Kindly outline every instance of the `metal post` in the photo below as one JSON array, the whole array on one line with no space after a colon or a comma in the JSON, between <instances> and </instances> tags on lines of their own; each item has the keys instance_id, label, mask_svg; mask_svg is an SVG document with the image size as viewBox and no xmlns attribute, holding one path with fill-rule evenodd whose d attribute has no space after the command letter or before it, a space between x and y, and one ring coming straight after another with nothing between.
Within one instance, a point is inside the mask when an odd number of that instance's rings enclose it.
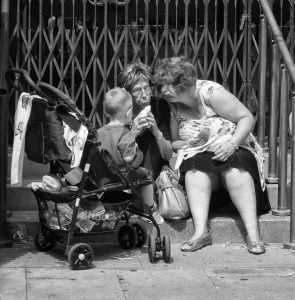
<instances>
[{"instance_id":1,"label":"metal post","mask_svg":"<svg viewBox=\"0 0 295 300\"><path fill-rule=\"evenodd\" d=\"M295 84L295 64L284 39L281 31L274 16L271 8L269 5L268 0L259 0L264 13L269 25L274 38L280 50L280 52L284 60L286 67L288 70L292 79L294 84Z\"/></svg>"},{"instance_id":2,"label":"metal post","mask_svg":"<svg viewBox=\"0 0 295 300\"><path fill-rule=\"evenodd\" d=\"M290 210L287 206L287 150L288 152L287 146L288 124L288 86L287 71L283 63L281 66L281 83L280 106L280 110L279 143L279 190L278 205L277 209L272 210L273 215L280 216L285 216L290 215Z\"/></svg>"},{"instance_id":3,"label":"metal post","mask_svg":"<svg viewBox=\"0 0 295 300\"><path fill-rule=\"evenodd\" d=\"M264 16L262 13L260 20L260 28L259 51L260 55L259 64L259 98L258 121L258 130L257 139L259 144L264 148L265 138L265 129L266 119L265 121L266 116L265 112L266 100L266 69L267 63L266 65L267 59L267 30L266 21Z\"/></svg>"},{"instance_id":4,"label":"metal post","mask_svg":"<svg viewBox=\"0 0 295 300\"><path fill-rule=\"evenodd\" d=\"M13 245L7 238L6 213L7 189L7 155L8 137L7 133L8 129L8 101L5 96L6 94L6 88L5 73L8 68L8 55L9 33L9 0L2 0L1 9L1 20L0 43L1 47L0 56L0 121L0 247L5 247Z\"/></svg>"},{"instance_id":5,"label":"metal post","mask_svg":"<svg viewBox=\"0 0 295 300\"><path fill-rule=\"evenodd\" d=\"M277 145L278 123L278 117L279 83L279 56L277 44L273 40L272 45L271 70L271 84L270 113L269 118L270 122L269 135L269 155L268 176L266 179L268 183L278 183L277 164Z\"/></svg>"},{"instance_id":6,"label":"metal post","mask_svg":"<svg viewBox=\"0 0 295 300\"><path fill-rule=\"evenodd\" d=\"M291 249L295 250L295 126L292 126L291 153L291 194L290 213L291 217L290 220L290 242L284 244L284 248ZM295 91L293 91L292 96L292 112L295 112ZM295 113L292 113L292 124L295 124Z\"/></svg>"}]
</instances>

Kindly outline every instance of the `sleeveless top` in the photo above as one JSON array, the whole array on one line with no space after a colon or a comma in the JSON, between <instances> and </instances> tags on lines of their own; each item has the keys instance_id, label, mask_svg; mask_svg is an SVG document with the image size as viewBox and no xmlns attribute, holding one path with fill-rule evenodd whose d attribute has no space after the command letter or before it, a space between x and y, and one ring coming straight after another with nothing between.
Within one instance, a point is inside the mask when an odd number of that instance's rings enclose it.
<instances>
[{"instance_id":1,"label":"sleeveless top","mask_svg":"<svg viewBox=\"0 0 295 300\"><path fill-rule=\"evenodd\" d=\"M181 140L187 140L193 138L198 141L194 147L186 146L178 150L175 169L178 170L183 160L189 159L199 153L207 151L211 152L215 152L224 141L230 140L236 129L236 124L231 121L219 116L210 105L210 99L213 93L217 89L224 89L224 87L218 83L206 80L196 80L196 96L198 94L204 110L204 116L198 119L189 120L179 114L175 105L170 104L171 115L178 121L178 135ZM262 189L265 190L265 182L263 168L264 157L262 148L258 143L251 132L248 137L240 144L240 146L250 151L256 159L260 177L260 181Z\"/></svg>"}]
</instances>

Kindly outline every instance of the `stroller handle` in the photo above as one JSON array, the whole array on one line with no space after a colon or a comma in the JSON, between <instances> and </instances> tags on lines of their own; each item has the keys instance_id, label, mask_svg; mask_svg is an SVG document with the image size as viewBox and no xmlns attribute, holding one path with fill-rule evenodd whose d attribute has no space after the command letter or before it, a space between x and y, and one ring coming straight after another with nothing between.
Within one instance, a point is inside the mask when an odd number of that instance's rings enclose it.
<instances>
[{"instance_id":1,"label":"stroller handle","mask_svg":"<svg viewBox=\"0 0 295 300\"><path fill-rule=\"evenodd\" d=\"M74 101L66 94L57 88L47 83L43 82L39 82L38 85L42 92L46 94L49 99L54 102L57 102L58 98L59 99L71 106L72 109L81 115L83 115L83 114L76 105Z\"/></svg>"},{"instance_id":2,"label":"stroller handle","mask_svg":"<svg viewBox=\"0 0 295 300\"><path fill-rule=\"evenodd\" d=\"M49 94L44 91L45 88L49 93L51 94L46 96L50 98L50 100L57 102L57 98L58 98L64 101L69 102L74 105L76 105L75 104L69 96L57 88L47 83L41 81L41 82L38 83L38 87L42 90L43 93L48 94Z\"/></svg>"},{"instance_id":3,"label":"stroller handle","mask_svg":"<svg viewBox=\"0 0 295 300\"><path fill-rule=\"evenodd\" d=\"M19 93L23 92L20 86L16 85L14 81L16 74L18 74L22 76L25 80L27 84L35 90L39 95L40 96L46 98L46 96L38 86L32 79L29 74L27 70L19 68L11 68L7 70L5 74L5 77L8 83L16 89Z\"/></svg>"}]
</instances>

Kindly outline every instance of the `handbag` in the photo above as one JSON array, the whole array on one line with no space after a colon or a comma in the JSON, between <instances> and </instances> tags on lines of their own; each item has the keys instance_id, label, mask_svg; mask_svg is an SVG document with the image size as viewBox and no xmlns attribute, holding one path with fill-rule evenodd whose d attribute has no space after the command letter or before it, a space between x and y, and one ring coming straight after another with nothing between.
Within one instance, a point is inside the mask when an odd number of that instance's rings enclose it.
<instances>
[{"instance_id":1,"label":"handbag","mask_svg":"<svg viewBox=\"0 0 295 300\"><path fill-rule=\"evenodd\" d=\"M189 207L186 194L183 188L179 183L179 177L169 166L165 165L162 169L155 183L156 183L158 195L158 208L160 212L164 219L178 221L185 219L187 219L190 215Z\"/></svg>"}]
</instances>

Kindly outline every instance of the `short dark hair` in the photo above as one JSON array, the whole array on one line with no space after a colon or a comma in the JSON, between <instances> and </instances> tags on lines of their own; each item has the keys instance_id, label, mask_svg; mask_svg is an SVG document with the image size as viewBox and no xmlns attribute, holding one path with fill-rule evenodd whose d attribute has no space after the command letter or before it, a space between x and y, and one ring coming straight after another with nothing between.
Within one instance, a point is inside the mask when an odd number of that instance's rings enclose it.
<instances>
[{"instance_id":1,"label":"short dark hair","mask_svg":"<svg viewBox=\"0 0 295 300\"><path fill-rule=\"evenodd\" d=\"M122 109L128 104L128 100L132 102L132 98L130 94L127 92L125 88L122 88L116 87L112 89L111 89L106 93L104 97L103 106L104 114L105 114L107 118L113 117Z\"/></svg>"},{"instance_id":2,"label":"short dark hair","mask_svg":"<svg viewBox=\"0 0 295 300\"><path fill-rule=\"evenodd\" d=\"M155 66L152 72L152 82L155 87L160 91L161 87L164 85L173 85L176 91L180 92L184 92L188 88L195 84L197 77L197 71L195 67L189 60L184 57L172 57L170 58L165 58L158 61Z\"/></svg>"},{"instance_id":3,"label":"short dark hair","mask_svg":"<svg viewBox=\"0 0 295 300\"><path fill-rule=\"evenodd\" d=\"M119 75L119 84L120 86L125 88L130 93L136 83L142 80L146 80L149 84L151 76L150 69L147 65L140 62L136 62L126 66Z\"/></svg>"}]
</instances>

